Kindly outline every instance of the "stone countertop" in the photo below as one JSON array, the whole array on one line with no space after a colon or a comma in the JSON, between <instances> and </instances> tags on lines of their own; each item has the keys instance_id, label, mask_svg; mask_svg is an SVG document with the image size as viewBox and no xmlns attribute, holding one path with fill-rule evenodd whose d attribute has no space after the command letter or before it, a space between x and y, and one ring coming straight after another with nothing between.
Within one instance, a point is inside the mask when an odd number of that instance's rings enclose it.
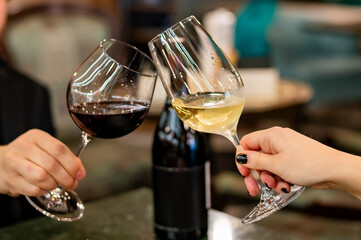
<instances>
[{"instance_id":1,"label":"stone countertop","mask_svg":"<svg viewBox=\"0 0 361 240\"><path fill-rule=\"evenodd\" d=\"M51 240L81 240L112 239L152 240L156 239L153 230L153 214L152 193L151 189L145 188L141 188L132 191L91 202L85 205L86 206L84 217L80 220L72 223L60 222L54 220L46 217L42 217L15 225L0 229L0 239L5 240L20 240L24 239ZM241 240L262 239L297 239L287 235L273 231L254 224L248 225L242 225L241 220L219 211L213 210L209 210L209 220L208 235L207 239L222 240L243 239Z\"/></svg>"}]
</instances>

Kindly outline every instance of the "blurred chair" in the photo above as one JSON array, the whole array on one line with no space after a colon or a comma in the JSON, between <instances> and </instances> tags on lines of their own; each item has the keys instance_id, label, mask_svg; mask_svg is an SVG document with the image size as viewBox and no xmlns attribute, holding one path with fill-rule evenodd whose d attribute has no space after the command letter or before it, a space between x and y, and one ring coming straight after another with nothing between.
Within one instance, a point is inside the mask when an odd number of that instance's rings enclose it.
<instances>
[{"instance_id":1,"label":"blurred chair","mask_svg":"<svg viewBox=\"0 0 361 240\"><path fill-rule=\"evenodd\" d=\"M66 106L65 96L67 84L71 75L77 67L104 38L119 38L122 34L122 16L121 7L118 0L79 0L75 1L67 0L14 0L9 2L8 22L4 34L4 45L12 63L16 68L47 86L51 93L52 107L57 135L61 139L72 137L79 137L79 131L70 118Z\"/></svg>"}]
</instances>

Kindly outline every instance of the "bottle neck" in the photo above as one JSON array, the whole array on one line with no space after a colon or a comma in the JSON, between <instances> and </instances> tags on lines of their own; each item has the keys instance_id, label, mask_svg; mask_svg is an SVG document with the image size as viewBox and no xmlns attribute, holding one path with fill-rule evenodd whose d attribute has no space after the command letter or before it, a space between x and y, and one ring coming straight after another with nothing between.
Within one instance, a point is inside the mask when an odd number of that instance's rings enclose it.
<instances>
[{"instance_id":1,"label":"bottle neck","mask_svg":"<svg viewBox=\"0 0 361 240\"><path fill-rule=\"evenodd\" d=\"M178 116L173 108L169 99L167 99L162 114L161 114L157 129L154 136L153 149L153 163L159 166L183 168L198 166L202 165L206 162L205 141L204 136L184 124Z\"/></svg>"}]
</instances>

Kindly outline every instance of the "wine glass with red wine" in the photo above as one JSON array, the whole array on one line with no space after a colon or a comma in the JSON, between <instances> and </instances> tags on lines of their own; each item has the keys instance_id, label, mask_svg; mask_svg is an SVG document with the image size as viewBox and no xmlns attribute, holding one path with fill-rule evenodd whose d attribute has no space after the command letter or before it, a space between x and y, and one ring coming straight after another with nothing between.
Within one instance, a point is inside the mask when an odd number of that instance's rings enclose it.
<instances>
[{"instance_id":1,"label":"wine glass with red wine","mask_svg":"<svg viewBox=\"0 0 361 240\"><path fill-rule=\"evenodd\" d=\"M82 139L80 148L77 154L78 157L92 137L109 138L115 138L123 136L135 130L144 120L148 112L151 102L157 76L155 67L152 59L140 50L128 44L114 39L103 40L99 45L86 59L73 74L68 86L67 93L67 106L70 114L75 123L82 131ZM67 191L59 187L40 197L27 197L30 203L38 210L47 216L62 221L66 221L70 222L81 218L84 210L84 206L81 200L75 192Z\"/></svg>"}]
</instances>

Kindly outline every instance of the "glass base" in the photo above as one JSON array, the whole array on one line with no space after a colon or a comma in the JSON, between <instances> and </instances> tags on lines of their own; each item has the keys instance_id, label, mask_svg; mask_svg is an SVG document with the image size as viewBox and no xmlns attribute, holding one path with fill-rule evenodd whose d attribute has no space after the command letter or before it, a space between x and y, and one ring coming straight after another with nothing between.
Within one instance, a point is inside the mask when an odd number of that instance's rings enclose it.
<instances>
[{"instance_id":1,"label":"glass base","mask_svg":"<svg viewBox=\"0 0 361 240\"><path fill-rule=\"evenodd\" d=\"M40 212L45 215L51 218L55 219L59 221L71 222L79 219L83 217L84 206L81 200L75 192L71 191L66 191L59 187L42 196L38 197L32 197L26 196L26 197L30 204Z\"/></svg>"},{"instance_id":2,"label":"glass base","mask_svg":"<svg viewBox=\"0 0 361 240\"><path fill-rule=\"evenodd\" d=\"M298 186L294 185L289 193L282 193L280 194L272 190L267 190L266 192L262 192L261 198L259 203L247 216L242 219L242 224L249 224L260 220L269 216L270 215L286 206L289 203L298 197L306 188L302 186Z\"/></svg>"}]
</instances>

